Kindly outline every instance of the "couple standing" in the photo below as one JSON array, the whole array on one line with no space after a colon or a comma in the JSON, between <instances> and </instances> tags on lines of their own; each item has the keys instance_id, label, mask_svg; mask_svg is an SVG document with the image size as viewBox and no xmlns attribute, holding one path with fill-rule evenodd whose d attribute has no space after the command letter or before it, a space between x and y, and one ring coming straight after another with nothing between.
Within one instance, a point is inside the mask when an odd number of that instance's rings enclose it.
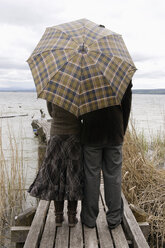
<instances>
[{"instance_id":1,"label":"couple standing","mask_svg":"<svg viewBox=\"0 0 165 248\"><path fill-rule=\"evenodd\" d=\"M108 210L106 215L108 226L111 230L121 224L123 213L123 203L121 197L121 179L122 157L122 149L123 139L127 128L131 105L132 91L131 93L132 82L130 82L124 95L121 104L114 106L101 109L83 115L79 119L72 114L54 104L47 102L48 112L52 118L50 134L50 138L43 163L33 183L30 187L28 191L32 196L37 197L41 199L54 201L56 221L56 226L61 226L64 219L63 212L64 204L64 200L68 200L68 223L71 227L75 226L78 221L76 217L77 201L82 199L81 221L87 226L92 228L96 225L96 221L99 211L98 203L99 199L100 179L100 175L101 169L103 174L105 200Z\"/></svg>"}]
</instances>

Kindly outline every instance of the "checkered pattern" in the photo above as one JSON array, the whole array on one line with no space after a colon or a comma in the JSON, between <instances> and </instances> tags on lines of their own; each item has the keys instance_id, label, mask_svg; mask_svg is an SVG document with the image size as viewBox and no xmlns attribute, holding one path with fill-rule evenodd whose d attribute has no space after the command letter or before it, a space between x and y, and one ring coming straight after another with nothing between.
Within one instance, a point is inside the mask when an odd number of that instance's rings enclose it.
<instances>
[{"instance_id":1,"label":"checkered pattern","mask_svg":"<svg viewBox=\"0 0 165 248\"><path fill-rule=\"evenodd\" d=\"M121 36L86 19L82 19L76 21L48 28L46 30L34 51L27 61L32 72L37 91L38 97L45 99L63 108L77 116L81 115L88 112L106 107L120 104L127 87L135 72L136 68L132 60Z\"/></svg>"}]
</instances>

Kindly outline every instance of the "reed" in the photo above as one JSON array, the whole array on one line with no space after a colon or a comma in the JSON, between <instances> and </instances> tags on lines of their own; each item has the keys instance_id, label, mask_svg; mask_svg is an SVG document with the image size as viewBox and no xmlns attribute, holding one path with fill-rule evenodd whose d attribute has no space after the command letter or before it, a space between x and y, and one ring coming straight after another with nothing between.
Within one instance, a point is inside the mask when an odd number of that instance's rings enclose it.
<instances>
[{"instance_id":1,"label":"reed","mask_svg":"<svg viewBox=\"0 0 165 248\"><path fill-rule=\"evenodd\" d=\"M144 210L147 214L147 220L150 224L151 230L149 238L150 247L163 248L165 244L165 169L159 169L158 166L164 161L165 147L165 135L155 137L151 139L151 142L147 141L143 135L144 134L138 135L133 124L130 129L127 133L125 139L123 150L123 191L129 203L132 203Z\"/></svg>"},{"instance_id":2,"label":"reed","mask_svg":"<svg viewBox=\"0 0 165 248\"><path fill-rule=\"evenodd\" d=\"M10 247L10 240L9 229L11 225L13 225L14 220L14 216L21 212L22 210L23 203L25 199L25 171L23 159L23 143L21 139L17 140L14 135L9 126L8 127L8 133L9 133L8 137L7 156L5 153L2 141L3 141L2 136L2 128L0 128L0 186L0 225L0 246L5 247ZM10 158L11 159L7 159L7 157Z\"/></svg>"}]
</instances>

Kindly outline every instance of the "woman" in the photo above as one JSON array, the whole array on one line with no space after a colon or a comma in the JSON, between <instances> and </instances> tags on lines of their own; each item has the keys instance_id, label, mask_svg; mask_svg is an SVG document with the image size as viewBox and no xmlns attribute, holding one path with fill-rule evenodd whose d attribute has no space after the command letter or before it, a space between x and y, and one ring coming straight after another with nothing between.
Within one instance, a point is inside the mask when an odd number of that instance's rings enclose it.
<instances>
[{"instance_id":1,"label":"woman","mask_svg":"<svg viewBox=\"0 0 165 248\"><path fill-rule=\"evenodd\" d=\"M78 221L76 217L77 201L82 198L82 173L83 169L82 164L82 153L81 146L79 138L81 125L81 121L72 114L65 110L50 102L47 102L47 106L49 114L52 118L51 123L50 135L44 160L42 165L33 183L30 187L28 191L31 196L37 197L41 199L48 200L54 200L55 212L56 226L61 226L64 219L63 213L64 205L64 200L68 200L68 225L71 227L75 226Z\"/></svg>"}]
</instances>

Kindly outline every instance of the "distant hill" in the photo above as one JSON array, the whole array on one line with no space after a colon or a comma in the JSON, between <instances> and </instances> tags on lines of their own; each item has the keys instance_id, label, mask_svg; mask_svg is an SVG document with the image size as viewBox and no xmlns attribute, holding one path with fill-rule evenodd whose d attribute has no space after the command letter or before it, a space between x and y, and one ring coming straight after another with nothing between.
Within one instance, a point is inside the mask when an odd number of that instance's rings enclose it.
<instances>
[{"instance_id":1,"label":"distant hill","mask_svg":"<svg viewBox=\"0 0 165 248\"><path fill-rule=\"evenodd\" d=\"M133 94L165 94L165 89L134 89L132 90Z\"/></svg>"},{"instance_id":2,"label":"distant hill","mask_svg":"<svg viewBox=\"0 0 165 248\"><path fill-rule=\"evenodd\" d=\"M132 90L133 94L165 94L165 89L134 89ZM36 89L34 88L29 89L19 88L12 87L10 88L0 88L0 92L36 92Z\"/></svg>"}]
</instances>

